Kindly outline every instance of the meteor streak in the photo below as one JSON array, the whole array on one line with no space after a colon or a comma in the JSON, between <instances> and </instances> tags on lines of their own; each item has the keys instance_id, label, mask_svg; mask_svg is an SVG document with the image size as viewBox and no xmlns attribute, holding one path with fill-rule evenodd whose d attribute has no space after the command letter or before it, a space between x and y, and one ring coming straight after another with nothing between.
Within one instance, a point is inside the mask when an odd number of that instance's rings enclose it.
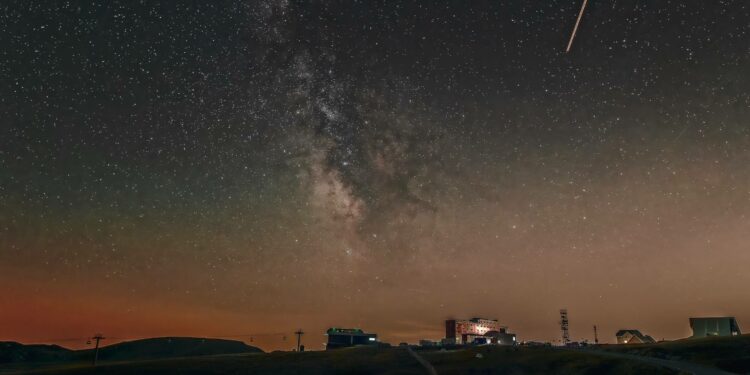
<instances>
[{"instance_id":1,"label":"meteor streak","mask_svg":"<svg viewBox=\"0 0 750 375\"><path fill-rule=\"evenodd\" d=\"M578 15L577 20L574 27L568 44L566 49L566 53L570 51L573 42L577 32L580 22L584 12L587 5L588 0L584 0L582 4L582 6Z\"/></svg>"}]
</instances>

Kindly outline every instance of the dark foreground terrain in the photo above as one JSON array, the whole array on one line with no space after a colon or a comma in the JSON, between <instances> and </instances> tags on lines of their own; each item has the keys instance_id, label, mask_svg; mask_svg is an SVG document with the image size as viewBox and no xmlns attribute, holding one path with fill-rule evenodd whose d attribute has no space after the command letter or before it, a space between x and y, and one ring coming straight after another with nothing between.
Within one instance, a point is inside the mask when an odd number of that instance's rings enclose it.
<instances>
[{"instance_id":1,"label":"dark foreground terrain","mask_svg":"<svg viewBox=\"0 0 750 375\"><path fill-rule=\"evenodd\" d=\"M743 374L750 374L750 335L742 335L735 337L719 337L699 339L689 339L652 344L630 345L602 345L596 349L611 352L632 354L657 358L689 362L715 368L729 372Z\"/></svg>"},{"instance_id":2,"label":"dark foreground terrain","mask_svg":"<svg viewBox=\"0 0 750 375\"><path fill-rule=\"evenodd\" d=\"M74 362L58 364L47 364L37 368L33 366L15 367L12 372L44 374L280 374L388 374L392 375L429 374L427 370L403 348L372 348L360 347L327 352L277 352L269 353L221 355L156 360L122 361L104 361L94 368L87 362ZM547 348L523 348L516 351L496 346L443 352L435 351L419 353L433 364L438 374L606 374L677 374L678 372L632 361L605 357L582 352L561 351ZM481 353L483 358L476 358L476 353Z\"/></svg>"},{"instance_id":3,"label":"dark foreground terrain","mask_svg":"<svg viewBox=\"0 0 750 375\"><path fill-rule=\"evenodd\" d=\"M263 353L260 349L246 344L240 341L184 337L164 337L122 342L100 348L98 356L100 363L131 362L217 355L236 354ZM94 349L72 350L56 345L25 345L14 342L0 342L0 373L6 372L47 368L58 368L72 366L90 365L94 354Z\"/></svg>"},{"instance_id":4,"label":"dark foreground terrain","mask_svg":"<svg viewBox=\"0 0 750 375\"><path fill-rule=\"evenodd\" d=\"M203 346L204 353L197 351L186 340L168 351L155 342L147 342L147 346L131 344L120 348L118 355L110 354L105 356L97 367L92 367L89 361L77 358L61 361L28 361L0 364L0 373L71 374L317 374L430 374L431 369L424 367L405 347L385 348L359 347L326 352L283 352L263 353L256 349L222 341ZM720 373L724 371L735 373L749 373L750 369L747 365L750 354L750 336L697 340L686 340L648 345L627 346L605 345L595 348L570 350L546 347L518 348L488 346L454 350L415 349L415 353L433 367L437 374L466 374L470 375L501 374L649 374ZM694 365L707 372L681 371L658 364L665 359L672 364ZM61 348L43 348L51 358L59 358ZM221 349L232 350L235 354L216 354ZM124 358L125 353L139 358ZM165 355L173 358L155 358Z\"/></svg>"}]
</instances>

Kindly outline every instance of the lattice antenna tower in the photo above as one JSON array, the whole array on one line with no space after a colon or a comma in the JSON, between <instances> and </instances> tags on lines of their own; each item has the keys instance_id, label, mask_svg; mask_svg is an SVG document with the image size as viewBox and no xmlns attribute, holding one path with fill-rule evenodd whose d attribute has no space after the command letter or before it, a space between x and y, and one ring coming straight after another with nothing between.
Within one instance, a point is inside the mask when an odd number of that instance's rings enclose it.
<instances>
[{"instance_id":1,"label":"lattice antenna tower","mask_svg":"<svg viewBox=\"0 0 750 375\"><path fill-rule=\"evenodd\" d=\"M562 335L562 345L564 346L570 343L568 313L567 309L560 309L560 324Z\"/></svg>"}]
</instances>

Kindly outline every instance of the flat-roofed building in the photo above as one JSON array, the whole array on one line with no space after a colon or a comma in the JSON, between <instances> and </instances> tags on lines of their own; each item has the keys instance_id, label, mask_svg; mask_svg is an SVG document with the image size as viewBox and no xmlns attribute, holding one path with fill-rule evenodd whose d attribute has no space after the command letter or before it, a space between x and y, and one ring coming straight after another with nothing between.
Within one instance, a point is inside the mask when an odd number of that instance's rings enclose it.
<instances>
[{"instance_id":1,"label":"flat-roofed building","mask_svg":"<svg viewBox=\"0 0 750 375\"><path fill-rule=\"evenodd\" d=\"M693 332L692 338L698 338L714 336L736 336L742 334L736 320L734 317L697 317L697 318L689 318L690 326Z\"/></svg>"},{"instance_id":2,"label":"flat-roofed building","mask_svg":"<svg viewBox=\"0 0 750 375\"><path fill-rule=\"evenodd\" d=\"M371 333L365 333L362 329L334 328L330 328L326 331L327 339L326 350L362 345L378 345L377 334Z\"/></svg>"}]
</instances>

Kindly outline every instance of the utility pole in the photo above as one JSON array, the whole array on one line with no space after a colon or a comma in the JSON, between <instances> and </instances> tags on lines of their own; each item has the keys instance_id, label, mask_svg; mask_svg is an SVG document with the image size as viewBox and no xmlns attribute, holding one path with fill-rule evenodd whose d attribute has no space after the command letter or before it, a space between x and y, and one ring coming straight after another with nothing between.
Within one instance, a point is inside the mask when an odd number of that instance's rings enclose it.
<instances>
[{"instance_id":1,"label":"utility pole","mask_svg":"<svg viewBox=\"0 0 750 375\"><path fill-rule=\"evenodd\" d=\"M597 331L597 327L595 324L593 327L594 331L594 335L595 345L597 345L599 344Z\"/></svg>"},{"instance_id":2,"label":"utility pole","mask_svg":"<svg viewBox=\"0 0 750 375\"><path fill-rule=\"evenodd\" d=\"M294 332L297 336L297 350L299 353L300 349L301 341L301 336L305 333L301 330L303 329L299 329L295 332Z\"/></svg>"},{"instance_id":3,"label":"utility pole","mask_svg":"<svg viewBox=\"0 0 750 375\"><path fill-rule=\"evenodd\" d=\"M95 347L95 351L93 361L93 366L96 366L98 358L99 347L100 341L101 340L105 339L101 333L97 333L92 339L96 340Z\"/></svg>"}]
</instances>

